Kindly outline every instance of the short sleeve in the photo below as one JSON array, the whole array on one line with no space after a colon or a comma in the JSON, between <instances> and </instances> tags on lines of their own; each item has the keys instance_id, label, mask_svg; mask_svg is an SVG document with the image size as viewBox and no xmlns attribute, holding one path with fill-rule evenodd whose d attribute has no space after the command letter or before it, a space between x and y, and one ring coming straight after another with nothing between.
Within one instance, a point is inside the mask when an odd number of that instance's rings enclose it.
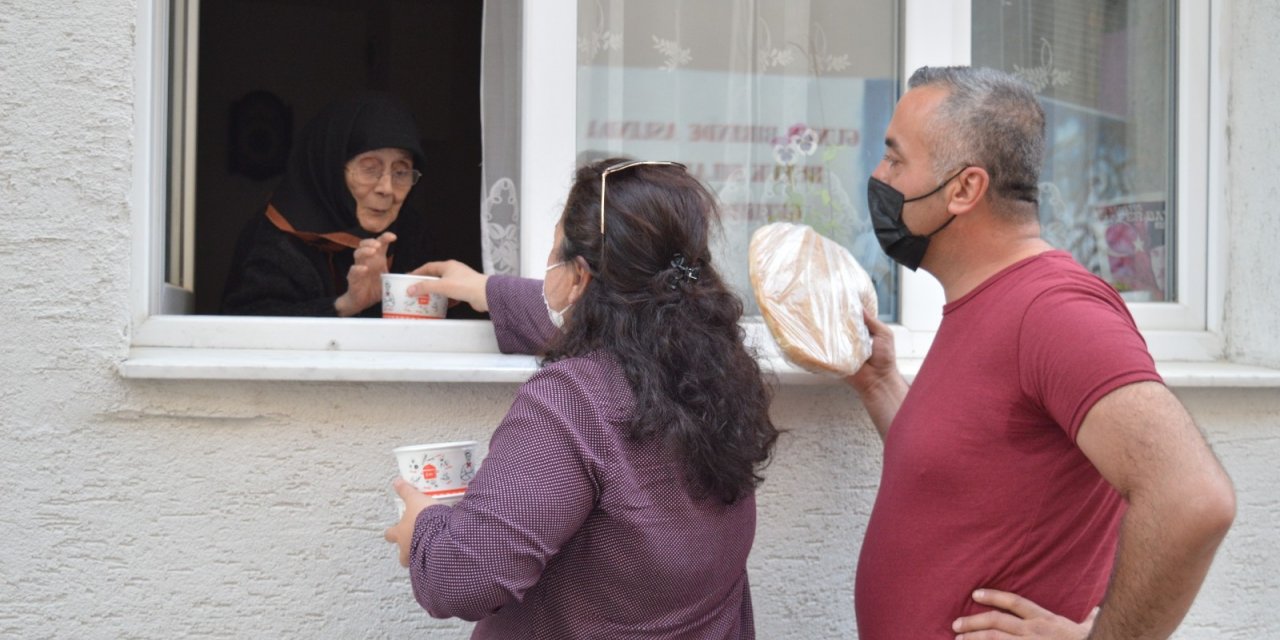
<instances>
[{"instance_id":1,"label":"short sleeve","mask_svg":"<svg viewBox=\"0 0 1280 640\"><path fill-rule=\"evenodd\" d=\"M1018 339L1019 379L1023 392L1039 404L1073 441L1086 415L1097 401L1115 389L1140 381L1161 381L1146 345L1124 303L1108 285L1098 280L1057 286L1038 296L1028 307L1020 327Z\"/></svg>"}]
</instances>

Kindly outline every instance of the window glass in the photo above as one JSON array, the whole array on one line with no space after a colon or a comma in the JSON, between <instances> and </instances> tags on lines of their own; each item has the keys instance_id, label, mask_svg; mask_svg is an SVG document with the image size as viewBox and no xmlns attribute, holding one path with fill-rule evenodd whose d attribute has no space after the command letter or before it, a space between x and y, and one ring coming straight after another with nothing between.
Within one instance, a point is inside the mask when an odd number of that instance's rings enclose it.
<instances>
[{"instance_id":1,"label":"window glass","mask_svg":"<svg viewBox=\"0 0 1280 640\"><path fill-rule=\"evenodd\" d=\"M1176 204L1174 200L1175 150L1173 3L1132 0L1087 0L1053 3L1029 0L973 0L972 64L1008 70L1031 83L1046 111L1048 145L1040 192L1040 213L1044 237L1057 247L1070 250L1078 261L1102 277L1131 302L1172 301L1176 298L1174 242Z\"/></svg>"},{"instance_id":2,"label":"window glass","mask_svg":"<svg viewBox=\"0 0 1280 640\"><path fill-rule=\"evenodd\" d=\"M879 159L897 93L897 2L890 0L738 0L719 2L664 0L628 4L618 0L578 0L577 150L579 163L610 156L679 160L718 195L724 214L724 237L717 248L719 268L743 296L750 314L757 312L749 287L746 254L751 232L765 224L781 220L807 224L848 248L874 279L884 319L895 319L897 304L896 270L878 247L866 210L866 180Z\"/></svg>"}]
</instances>

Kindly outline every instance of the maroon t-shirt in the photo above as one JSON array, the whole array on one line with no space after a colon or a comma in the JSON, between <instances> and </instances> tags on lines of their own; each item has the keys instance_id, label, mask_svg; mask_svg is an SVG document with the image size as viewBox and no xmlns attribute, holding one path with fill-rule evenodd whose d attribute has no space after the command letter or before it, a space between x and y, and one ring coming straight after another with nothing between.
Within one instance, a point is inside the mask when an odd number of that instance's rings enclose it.
<instances>
[{"instance_id":1,"label":"maroon t-shirt","mask_svg":"<svg viewBox=\"0 0 1280 640\"><path fill-rule=\"evenodd\" d=\"M955 618L985 610L972 602L971 591L982 586L1018 593L1061 615L1080 621L1102 600L1110 576L1124 502L1074 443L1084 416L1097 400L1119 387L1141 381L1160 381L1145 343L1122 300L1111 287L1079 266L1066 251L1050 251L1013 264L945 308L939 331L886 436L881 484L863 543L856 577L855 606L862 640L955 638L950 626Z\"/></svg>"}]
</instances>

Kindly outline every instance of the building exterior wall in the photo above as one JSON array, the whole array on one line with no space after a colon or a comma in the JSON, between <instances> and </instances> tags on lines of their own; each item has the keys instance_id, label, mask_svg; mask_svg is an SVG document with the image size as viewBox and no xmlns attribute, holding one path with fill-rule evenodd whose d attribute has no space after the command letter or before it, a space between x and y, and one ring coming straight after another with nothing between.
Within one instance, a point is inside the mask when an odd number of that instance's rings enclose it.
<instances>
[{"instance_id":1,"label":"building exterior wall","mask_svg":"<svg viewBox=\"0 0 1280 640\"><path fill-rule=\"evenodd\" d=\"M1280 225L1273 213L1280 198L1280 181L1276 180L1278 161L1276 151L1280 146L1280 121L1274 109L1280 97L1280 85L1274 81L1274 63L1280 53L1274 30L1280 25L1280 4L1260 0L1230 2L1228 47L1224 56L1232 80L1228 100L1227 166L1226 175L1230 286L1227 296L1225 331L1228 337L1228 353L1232 360L1280 367L1280 341L1276 334L1278 272L1276 248L1280 246Z\"/></svg>"},{"instance_id":2,"label":"building exterior wall","mask_svg":"<svg viewBox=\"0 0 1280 640\"><path fill-rule=\"evenodd\" d=\"M468 623L431 620L418 608L382 531L391 521L392 446L413 442L488 436L511 402L514 386L495 384L185 382L122 379L115 368L127 353L130 327L130 268L134 129L136 6L128 0L70 3L0 0L0 327L0 637L378 637L466 638ZM879 478L879 442L852 393L838 386L780 387L773 414L786 433L759 497L759 530L750 563L759 638L856 638L851 599L854 565ZM1280 335L1272 327L1280 309L1277 291L1274 148L1280 147L1280 123L1271 107L1280 97L1266 65L1280 57L1280 11L1268 0L1240 0L1225 12L1232 26L1228 193L1229 247L1226 331L1233 358L1280 367ZM1280 567L1275 532L1279 527L1280 394L1275 390L1177 389L1237 482L1240 515L1179 638L1251 639L1280 633Z\"/></svg>"}]
</instances>

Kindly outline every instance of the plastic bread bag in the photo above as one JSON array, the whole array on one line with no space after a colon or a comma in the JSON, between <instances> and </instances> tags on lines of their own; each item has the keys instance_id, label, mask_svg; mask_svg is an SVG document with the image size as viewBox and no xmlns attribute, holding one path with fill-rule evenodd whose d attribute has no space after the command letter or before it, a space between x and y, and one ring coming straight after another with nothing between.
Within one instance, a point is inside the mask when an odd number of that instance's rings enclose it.
<instances>
[{"instance_id":1,"label":"plastic bread bag","mask_svg":"<svg viewBox=\"0 0 1280 640\"><path fill-rule=\"evenodd\" d=\"M878 304L873 283L864 269L845 248L804 225L774 222L753 232L749 248L749 273L753 292L769 330L787 360L810 372L843 377L855 373L870 356L872 345L863 315L864 309L877 314Z\"/></svg>"}]
</instances>

